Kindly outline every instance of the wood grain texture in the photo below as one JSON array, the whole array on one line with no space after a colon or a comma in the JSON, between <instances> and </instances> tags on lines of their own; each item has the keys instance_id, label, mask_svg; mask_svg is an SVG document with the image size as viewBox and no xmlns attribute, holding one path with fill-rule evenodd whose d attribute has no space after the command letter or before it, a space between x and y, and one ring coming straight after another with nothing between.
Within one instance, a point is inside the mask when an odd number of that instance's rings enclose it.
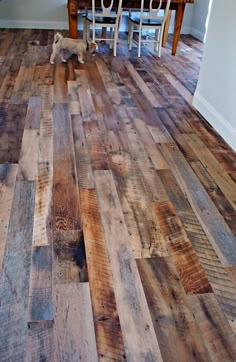
<instances>
[{"instance_id":1,"label":"wood grain texture","mask_svg":"<svg viewBox=\"0 0 236 362\"><path fill-rule=\"evenodd\" d=\"M125 226L125 222L112 176L109 171L95 171L95 182L97 190L100 210L105 239L107 244L108 254L111 261L111 266L113 274L114 288L117 302L117 306L120 317L120 321L123 334L127 359L134 361L141 358L147 358L151 361L161 361L162 359L158 343L156 339L155 334L147 304L141 284L140 278L132 254L130 244L129 235Z\"/></svg>"},{"instance_id":2,"label":"wood grain texture","mask_svg":"<svg viewBox=\"0 0 236 362\"><path fill-rule=\"evenodd\" d=\"M198 326L193 313L189 307L188 302L177 272L170 258L163 258L158 257L147 259L138 259L137 263L140 275L151 314L155 330L159 343L162 355L164 361L175 360L177 355L180 361L211 361L210 355L207 352L204 340L201 336Z\"/></svg>"},{"instance_id":3,"label":"wood grain texture","mask_svg":"<svg viewBox=\"0 0 236 362\"><path fill-rule=\"evenodd\" d=\"M28 361L35 361L42 360L49 361L53 360L52 346L53 344L53 321L40 321L38 322L32 322L28 323L28 330L26 344L26 355L25 359Z\"/></svg>"},{"instance_id":4,"label":"wood grain texture","mask_svg":"<svg viewBox=\"0 0 236 362\"><path fill-rule=\"evenodd\" d=\"M46 320L53 320L52 288L52 246L40 246L38 247L33 247L32 251L31 266L30 280L29 295L29 312L28 321L31 322Z\"/></svg>"},{"instance_id":5,"label":"wood grain texture","mask_svg":"<svg viewBox=\"0 0 236 362\"><path fill-rule=\"evenodd\" d=\"M69 113L68 105L64 103L64 104L59 103L54 106L53 114L54 120L53 156L53 210L54 228L57 230L75 230L80 229L79 204L79 198L77 182L77 178L73 145L73 138L71 124L71 119Z\"/></svg>"},{"instance_id":6,"label":"wood grain texture","mask_svg":"<svg viewBox=\"0 0 236 362\"><path fill-rule=\"evenodd\" d=\"M29 287L29 283L33 222L34 198L34 182L18 181L16 184L12 204L12 209L9 224L6 247L4 258L4 269L1 276L0 285L0 321L2 327L0 331L0 355L3 360L23 360L25 355L25 345L27 333L27 328L26 324L27 318L27 310Z\"/></svg>"},{"instance_id":7,"label":"wood grain texture","mask_svg":"<svg viewBox=\"0 0 236 362\"><path fill-rule=\"evenodd\" d=\"M97 198L95 190L81 190L81 207L83 228L86 252L86 257L88 268L88 273L93 311L97 344L99 359L125 361L125 355L123 339L116 303L114 291L112 273L102 227L101 219L99 211Z\"/></svg>"},{"instance_id":8,"label":"wood grain texture","mask_svg":"<svg viewBox=\"0 0 236 362\"><path fill-rule=\"evenodd\" d=\"M25 129L38 129L40 128L41 112L41 106L42 104L41 97L37 96L33 96L35 97L30 97L29 99L26 117L25 124Z\"/></svg>"},{"instance_id":9,"label":"wood grain texture","mask_svg":"<svg viewBox=\"0 0 236 362\"><path fill-rule=\"evenodd\" d=\"M19 162L18 172L17 176L17 180L22 181L35 181L37 177L37 164L38 158L39 136L39 131L37 130L25 130L23 135L22 144Z\"/></svg>"},{"instance_id":10,"label":"wood grain texture","mask_svg":"<svg viewBox=\"0 0 236 362\"><path fill-rule=\"evenodd\" d=\"M94 329L91 302L90 298L89 285L86 283L81 284L73 283L70 284L62 284L55 286L53 293L55 310L54 329L53 340L54 338L54 360L83 361L98 361Z\"/></svg>"},{"instance_id":11,"label":"wood grain texture","mask_svg":"<svg viewBox=\"0 0 236 362\"><path fill-rule=\"evenodd\" d=\"M17 171L17 165L0 164L0 206L1 204L0 213L0 274L2 270L2 264L4 256L8 227L9 223L13 197L16 177Z\"/></svg>"},{"instance_id":12,"label":"wood grain texture","mask_svg":"<svg viewBox=\"0 0 236 362\"><path fill-rule=\"evenodd\" d=\"M212 360L217 361L234 361L236 357L236 344L235 346L236 337L233 332L216 299L213 294L203 294L205 295L188 296L188 301L191 308L194 314L200 329L207 348Z\"/></svg>"},{"instance_id":13,"label":"wood grain texture","mask_svg":"<svg viewBox=\"0 0 236 362\"><path fill-rule=\"evenodd\" d=\"M178 181L183 189L187 194L190 203L196 213L203 228L210 240L223 265L227 266L234 265L236 260L235 242L235 238L230 230L225 223L222 217L214 205L204 189L187 163L177 148L172 146L171 148L164 144L160 146L163 154L168 161ZM224 243L220 242L224 239Z\"/></svg>"}]
</instances>

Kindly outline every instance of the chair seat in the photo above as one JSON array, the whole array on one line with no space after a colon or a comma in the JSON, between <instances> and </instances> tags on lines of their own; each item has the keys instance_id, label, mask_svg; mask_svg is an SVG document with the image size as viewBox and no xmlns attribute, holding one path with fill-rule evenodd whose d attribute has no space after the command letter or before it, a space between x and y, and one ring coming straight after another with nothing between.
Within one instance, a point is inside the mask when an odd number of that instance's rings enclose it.
<instances>
[{"instance_id":1,"label":"chair seat","mask_svg":"<svg viewBox=\"0 0 236 362\"><path fill-rule=\"evenodd\" d=\"M162 24L162 20L158 19L145 19L145 17L143 17L142 20L142 26L161 26ZM130 18L129 16L129 20L138 25L140 25L140 17L135 17L131 16Z\"/></svg>"},{"instance_id":2,"label":"chair seat","mask_svg":"<svg viewBox=\"0 0 236 362\"><path fill-rule=\"evenodd\" d=\"M95 23L100 24L115 24L116 22L116 18L114 17L95 17ZM93 20L92 16L88 15L87 17L86 15L86 19L90 22L91 22L92 24Z\"/></svg>"}]
</instances>

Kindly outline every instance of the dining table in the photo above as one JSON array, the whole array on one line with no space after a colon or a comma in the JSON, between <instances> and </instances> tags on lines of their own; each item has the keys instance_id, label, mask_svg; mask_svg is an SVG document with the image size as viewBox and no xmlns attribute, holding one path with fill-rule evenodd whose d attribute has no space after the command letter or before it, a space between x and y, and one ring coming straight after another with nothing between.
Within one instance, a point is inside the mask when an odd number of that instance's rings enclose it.
<instances>
[{"instance_id":1,"label":"dining table","mask_svg":"<svg viewBox=\"0 0 236 362\"><path fill-rule=\"evenodd\" d=\"M171 0L170 6L168 14L166 21L165 26L163 37L162 46L165 47L167 43L167 40L170 22L172 11L175 11L174 29L173 33L172 48L172 55L175 55L176 53L181 31L182 23L183 21L186 4L193 4L195 0ZM69 29L69 33L70 37L76 39L78 36L78 11L93 7L92 6L92 0L67 0L68 13ZM141 0L123 0L122 5L122 10L131 9L140 9L141 4ZM150 0L144 0L144 7L149 9ZM166 5L167 0L162 0L162 8L164 9ZM115 7L119 0L113 0L113 6ZM96 0L97 6L100 7L99 2L101 5L101 0Z\"/></svg>"}]
</instances>

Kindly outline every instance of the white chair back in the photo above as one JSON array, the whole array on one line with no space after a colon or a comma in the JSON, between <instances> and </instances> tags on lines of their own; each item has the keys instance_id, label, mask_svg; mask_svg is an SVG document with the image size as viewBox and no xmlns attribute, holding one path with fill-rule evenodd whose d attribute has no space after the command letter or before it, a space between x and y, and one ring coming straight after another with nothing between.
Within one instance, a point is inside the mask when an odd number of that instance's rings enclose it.
<instances>
[{"instance_id":1,"label":"white chair back","mask_svg":"<svg viewBox=\"0 0 236 362\"><path fill-rule=\"evenodd\" d=\"M163 0L159 0L159 4L157 8L153 8L153 1L155 0L150 0L148 12L147 13L147 9L144 9L144 0L141 0L140 19L140 25L142 25L142 20L145 19L145 20L150 19L155 19L159 20L164 23L166 19L170 5L171 0L167 0L166 3L166 7L165 7L163 15L159 15L160 11L162 6Z\"/></svg>"}]
</instances>

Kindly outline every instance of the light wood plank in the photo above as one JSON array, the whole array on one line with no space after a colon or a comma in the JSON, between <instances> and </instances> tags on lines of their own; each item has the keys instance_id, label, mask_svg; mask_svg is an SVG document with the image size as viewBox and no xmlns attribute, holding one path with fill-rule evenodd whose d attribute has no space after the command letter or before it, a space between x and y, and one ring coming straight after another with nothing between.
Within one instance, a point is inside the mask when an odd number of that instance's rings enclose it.
<instances>
[{"instance_id":1,"label":"light wood plank","mask_svg":"<svg viewBox=\"0 0 236 362\"><path fill-rule=\"evenodd\" d=\"M105 241L103 233L97 198L95 190L88 190L82 189L80 193L81 199L81 210L86 253L86 257L88 268L88 272L95 328L99 359L104 360L117 360L121 361L125 360L124 344L120 324L116 303L113 285L112 273Z\"/></svg>"},{"instance_id":2,"label":"light wood plank","mask_svg":"<svg viewBox=\"0 0 236 362\"><path fill-rule=\"evenodd\" d=\"M236 210L236 188L235 184L227 173L213 155L196 134L185 134L185 138L192 148L197 154L199 159L207 169L209 173L215 181L216 183L225 195L235 210Z\"/></svg>"},{"instance_id":3,"label":"light wood plank","mask_svg":"<svg viewBox=\"0 0 236 362\"><path fill-rule=\"evenodd\" d=\"M136 265L132 253L130 243L130 238L127 230L125 227L125 222L112 176L110 171L95 171L95 181L98 197L103 228L113 275L113 281L119 315L125 346L127 359L131 361L136 361L142 359L148 359L151 361L162 361L161 355L145 297Z\"/></svg>"},{"instance_id":4,"label":"light wood plank","mask_svg":"<svg viewBox=\"0 0 236 362\"><path fill-rule=\"evenodd\" d=\"M17 171L17 165L1 164L0 167L0 206L1 204L0 211L0 275L2 270L2 264L5 250L7 234L10 217L12 203Z\"/></svg>"},{"instance_id":5,"label":"light wood plank","mask_svg":"<svg viewBox=\"0 0 236 362\"><path fill-rule=\"evenodd\" d=\"M25 361L39 361L43 359L46 361L53 361L53 321L41 321L39 322L32 322L28 323L28 332L26 344L26 354Z\"/></svg>"},{"instance_id":6,"label":"light wood plank","mask_svg":"<svg viewBox=\"0 0 236 362\"><path fill-rule=\"evenodd\" d=\"M2 360L10 360L14 361L19 360L24 360L25 352L25 347L27 332L27 324L29 285L30 266L33 224L34 196L34 191L35 187L34 182L22 181L18 181L16 184L12 204L12 209L9 224L5 254L4 259L4 267L0 281L0 298L1 302L0 311L0 355Z\"/></svg>"},{"instance_id":7,"label":"light wood plank","mask_svg":"<svg viewBox=\"0 0 236 362\"><path fill-rule=\"evenodd\" d=\"M17 180L26 181L33 181L36 179L37 175L38 148L39 146L39 131L37 130L25 130L23 135L22 144L19 162L18 172L17 176Z\"/></svg>"},{"instance_id":8,"label":"light wood plank","mask_svg":"<svg viewBox=\"0 0 236 362\"><path fill-rule=\"evenodd\" d=\"M29 312L28 321L53 320L52 290L52 246L41 246L39 247L33 247L32 251L31 266L30 277L29 300Z\"/></svg>"},{"instance_id":9,"label":"light wood plank","mask_svg":"<svg viewBox=\"0 0 236 362\"><path fill-rule=\"evenodd\" d=\"M198 325L200 329L207 348L211 357L211 361L234 361L236 358L236 337L233 332L216 299L213 294L203 294L205 295L188 296L188 301L191 308L195 316Z\"/></svg>"},{"instance_id":10,"label":"light wood plank","mask_svg":"<svg viewBox=\"0 0 236 362\"><path fill-rule=\"evenodd\" d=\"M53 337L54 339L54 361L68 361L75 362L82 361L95 362L98 360L97 353L93 320L89 288L88 283L79 284L75 283L65 284L55 285L53 293L55 310L54 329Z\"/></svg>"},{"instance_id":11,"label":"light wood plank","mask_svg":"<svg viewBox=\"0 0 236 362\"><path fill-rule=\"evenodd\" d=\"M138 259L137 264L154 325L155 330L160 347L162 355L164 361L173 361L177 359L180 361L211 361L210 355L208 354L194 315L188 305L187 299L183 288L179 279L178 274L172 262L171 258L163 258L157 257L148 259Z\"/></svg>"}]
</instances>

